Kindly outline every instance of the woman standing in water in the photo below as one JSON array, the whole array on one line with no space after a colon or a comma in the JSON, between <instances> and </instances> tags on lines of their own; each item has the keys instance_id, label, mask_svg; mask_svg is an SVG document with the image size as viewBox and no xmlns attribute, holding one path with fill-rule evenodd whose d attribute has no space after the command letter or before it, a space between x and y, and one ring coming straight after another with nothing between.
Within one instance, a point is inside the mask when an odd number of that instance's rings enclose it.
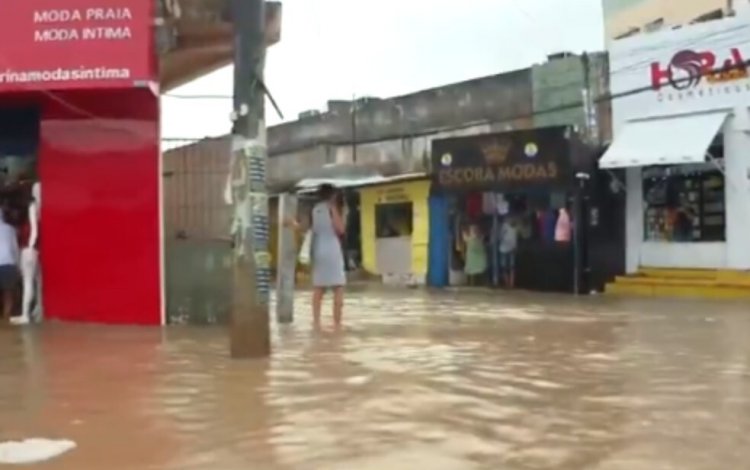
<instances>
[{"instance_id":1,"label":"woman standing in water","mask_svg":"<svg viewBox=\"0 0 750 470\"><path fill-rule=\"evenodd\" d=\"M345 224L337 200L337 192L331 184L323 184L319 190L319 200L313 208L311 219L312 242L311 247L311 260L313 293L312 304L314 321L316 325L320 324L322 299L325 293L329 289L333 291L333 312L334 322L337 327L341 325L343 312L343 290L346 283L345 267L341 237L345 231Z\"/></svg>"}]
</instances>

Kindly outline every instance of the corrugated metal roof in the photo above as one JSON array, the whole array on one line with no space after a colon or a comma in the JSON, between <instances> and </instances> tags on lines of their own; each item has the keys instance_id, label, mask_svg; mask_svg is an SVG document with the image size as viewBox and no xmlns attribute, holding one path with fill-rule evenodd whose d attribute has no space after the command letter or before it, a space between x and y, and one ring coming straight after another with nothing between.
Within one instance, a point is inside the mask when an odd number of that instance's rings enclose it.
<instances>
[{"instance_id":1,"label":"corrugated metal roof","mask_svg":"<svg viewBox=\"0 0 750 470\"><path fill-rule=\"evenodd\" d=\"M299 193L307 193L316 191L322 184L330 184L338 188L353 188L369 186L389 184L409 180L416 180L429 177L426 173L409 173L405 174L387 177L378 175L377 176L359 177L323 178L308 178L301 181L295 186Z\"/></svg>"}]
</instances>

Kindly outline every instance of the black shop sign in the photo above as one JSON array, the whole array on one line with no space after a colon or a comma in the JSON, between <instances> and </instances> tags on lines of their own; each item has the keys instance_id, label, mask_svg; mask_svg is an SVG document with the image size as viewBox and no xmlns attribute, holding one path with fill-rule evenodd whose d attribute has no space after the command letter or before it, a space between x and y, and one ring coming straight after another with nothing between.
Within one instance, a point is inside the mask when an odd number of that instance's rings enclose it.
<instances>
[{"instance_id":1,"label":"black shop sign","mask_svg":"<svg viewBox=\"0 0 750 470\"><path fill-rule=\"evenodd\" d=\"M536 188L558 188L568 186L572 181L570 131L566 126L538 129L437 140L432 143L432 178L434 187L446 191L477 190L498 191L503 192Z\"/></svg>"}]
</instances>

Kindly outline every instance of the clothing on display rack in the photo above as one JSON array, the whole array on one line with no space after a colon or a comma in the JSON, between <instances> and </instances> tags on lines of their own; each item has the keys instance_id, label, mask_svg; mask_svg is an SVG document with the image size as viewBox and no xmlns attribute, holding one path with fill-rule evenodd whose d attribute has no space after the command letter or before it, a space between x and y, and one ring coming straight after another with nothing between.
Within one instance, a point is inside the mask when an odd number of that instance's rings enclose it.
<instances>
[{"instance_id":1,"label":"clothing on display rack","mask_svg":"<svg viewBox=\"0 0 750 470\"><path fill-rule=\"evenodd\" d=\"M571 223L570 216L565 208L560 209L555 228L555 242L570 242L571 238Z\"/></svg>"},{"instance_id":2,"label":"clothing on display rack","mask_svg":"<svg viewBox=\"0 0 750 470\"><path fill-rule=\"evenodd\" d=\"M478 218L482 215L483 203L483 198L482 193L471 193L466 198L466 211L467 215L470 219L474 220Z\"/></svg>"},{"instance_id":3,"label":"clothing on display rack","mask_svg":"<svg viewBox=\"0 0 750 470\"><path fill-rule=\"evenodd\" d=\"M482 210L483 214L488 215L492 215L496 213L497 207L497 199L495 193L490 192L486 192L482 194Z\"/></svg>"},{"instance_id":4,"label":"clothing on display rack","mask_svg":"<svg viewBox=\"0 0 750 470\"><path fill-rule=\"evenodd\" d=\"M543 242L552 243L555 239L555 234L557 219L556 211L552 210L545 210L543 211L537 211L537 216L540 238Z\"/></svg>"}]
</instances>

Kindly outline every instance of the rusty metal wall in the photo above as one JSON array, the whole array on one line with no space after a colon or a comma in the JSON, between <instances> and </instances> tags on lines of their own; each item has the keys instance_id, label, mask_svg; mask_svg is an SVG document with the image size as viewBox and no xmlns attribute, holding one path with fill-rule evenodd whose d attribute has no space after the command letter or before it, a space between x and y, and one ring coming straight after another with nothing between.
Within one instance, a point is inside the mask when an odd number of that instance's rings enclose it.
<instances>
[{"instance_id":1,"label":"rusty metal wall","mask_svg":"<svg viewBox=\"0 0 750 470\"><path fill-rule=\"evenodd\" d=\"M165 242L165 254L166 262L165 276L167 320L169 324L184 324L199 325L224 324L228 322L231 304L231 281L232 253L228 243L202 240L182 240Z\"/></svg>"},{"instance_id":2,"label":"rusty metal wall","mask_svg":"<svg viewBox=\"0 0 750 470\"><path fill-rule=\"evenodd\" d=\"M162 142L163 176L163 222L164 226L166 303L168 322L174 324L219 324L228 322L231 297L231 279L232 255L229 235L231 210L224 200L230 142L228 136L197 141L184 139L166 139ZM272 257L272 269L276 267L278 228L278 198L272 197L269 201L270 249ZM309 200L299 203L304 214L310 213ZM302 215L303 223L307 223L307 215Z\"/></svg>"},{"instance_id":3,"label":"rusty metal wall","mask_svg":"<svg viewBox=\"0 0 750 470\"><path fill-rule=\"evenodd\" d=\"M162 141L163 197L163 214L165 253L166 299L168 323L208 324L227 323L231 297L231 248L229 236L231 208L225 204L223 196L228 173L229 141L226 137L196 141L173 139Z\"/></svg>"},{"instance_id":4,"label":"rusty metal wall","mask_svg":"<svg viewBox=\"0 0 750 470\"><path fill-rule=\"evenodd\" d=\"M163 152L163 193L165 238L175 237L180 231L189 238L205 240L218 239L226 239L228 235L231 208L224 201L223 196L228 174L229 142L227 136L195 142L185 141L167 141L176 147Z\"/></svg>"}]
</instances>

